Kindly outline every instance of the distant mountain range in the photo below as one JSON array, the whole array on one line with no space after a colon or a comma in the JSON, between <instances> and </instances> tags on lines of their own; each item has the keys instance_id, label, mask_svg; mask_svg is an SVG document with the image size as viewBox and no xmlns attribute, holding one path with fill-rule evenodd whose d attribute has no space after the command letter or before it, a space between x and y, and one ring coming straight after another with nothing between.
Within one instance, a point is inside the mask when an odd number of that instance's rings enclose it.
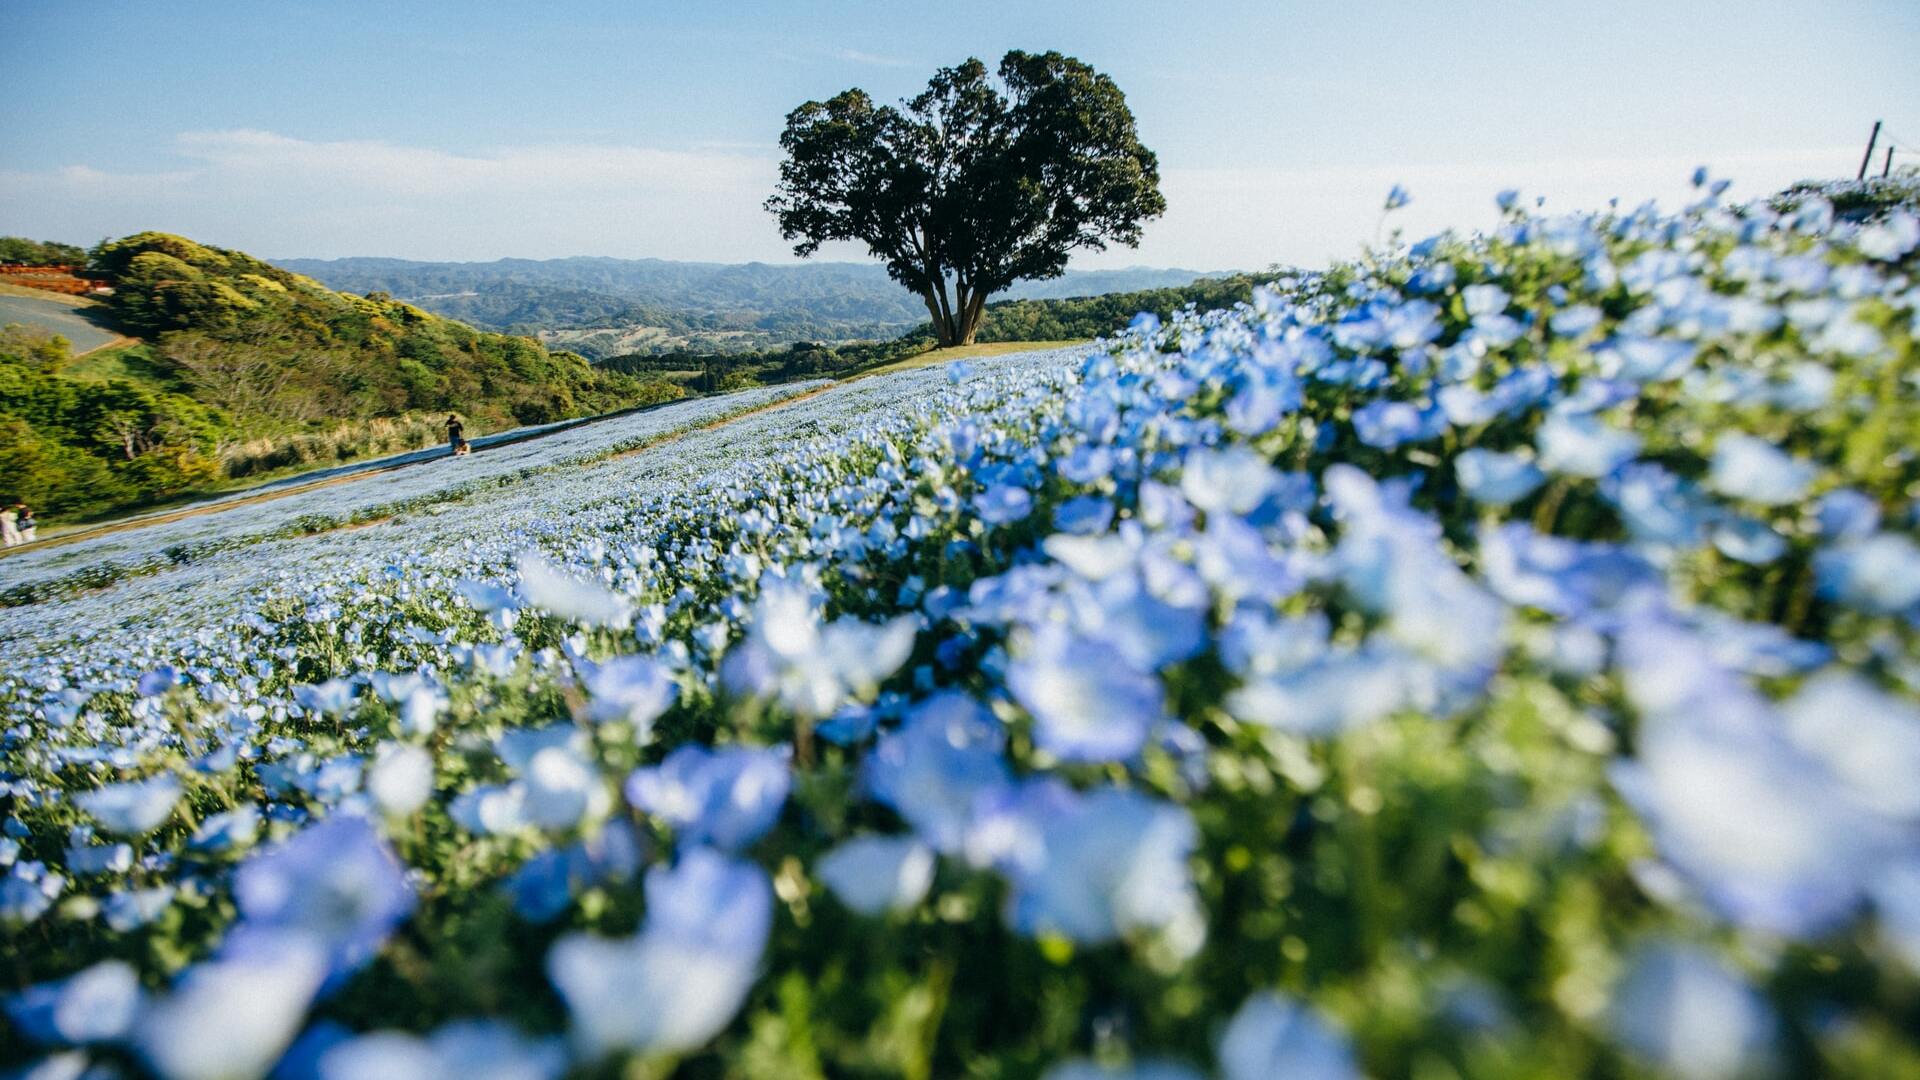
<instances>
[{"instance_id":1,"label":"distant mountain range","mask_svg":"<svg viewBox=\"0 0 1920 1080\"><path fill-rule=\"evenodd\" d=\"M572 349L593 358L638 352L751 350L798 341L839 342L892 336L926 319L924 306L876 265L851 263L735 264L585 257L544 260L504 259L491 262L428 262L371 257L326 260L286 259L276 264L342 291L358 294L382 292L431 312L484 328L538 336L552 347ZM1215 275L1188 269L1140 268L1069 272L1060 278L1018 284L999 299L1048 299L1177 286Z\"/></svg>"}]
</instances>

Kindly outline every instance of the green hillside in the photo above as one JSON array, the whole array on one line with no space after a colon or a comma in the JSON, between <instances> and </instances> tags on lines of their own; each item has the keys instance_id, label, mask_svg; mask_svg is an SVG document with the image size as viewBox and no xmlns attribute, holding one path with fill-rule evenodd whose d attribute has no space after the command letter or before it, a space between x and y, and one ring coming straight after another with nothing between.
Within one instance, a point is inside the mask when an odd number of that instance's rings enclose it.
<instances>
[{"instance_id":1,"label":"green hillside","mask_svg":"<svg viewBox=\"0 0 1920 1080\"><path fill-rule=\"evenodd\" d=\"M0 332L0 479L0 497L24 500L47 513L83 515L161 501L258 473L414 447L433 437L445 412L461 413L470 433L579 416L680 396L672 383L595 368L576 355L550 352L533 339L480 331L383 296L347 295L248 255L149 231L98 245L89 254L89 268L113 282L108 314L117 328L144 341L131 350L109 350L74 365L64 339L17 326Z\"/></svg>"}]
</instances>

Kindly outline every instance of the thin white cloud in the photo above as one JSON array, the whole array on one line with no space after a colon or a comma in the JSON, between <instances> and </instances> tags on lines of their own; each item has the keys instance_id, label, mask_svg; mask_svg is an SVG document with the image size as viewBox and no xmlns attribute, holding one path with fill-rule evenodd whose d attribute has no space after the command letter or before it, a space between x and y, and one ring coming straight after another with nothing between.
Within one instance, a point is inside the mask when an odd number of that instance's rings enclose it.
<instances>
[{"instance_id":1,"label":"thin white cloud","mask_svg":"<svg viewBox=\"0 0 1920 1080\"><path fill-rule=\"evenodd\" d=\"M38 236L83 238L158 227L273 256L387 254L428 258L491 258L509 254L542 257L584 253L722 260L790 258L770 215L759 207L778 179L775 152L565 144L513 146L461 153L368 140L314 141L268 131L241 129L183 133L174 144L190 167L168 173L116 174L81 164L43 173L0 173L0 229Z\"/></svg>"},{"instance_id":2,"label":"thin white cloud","mask_svg":"<svg viewBox=\"0 0 1920 1080\"><path fill-rule=\"evenodd\" d=\"M904 59L881 55L848 48L840 48L834 54L835 58L843 61L871 66L894 68L912 67L912 62Z\"/></svg>"}]
</instances>

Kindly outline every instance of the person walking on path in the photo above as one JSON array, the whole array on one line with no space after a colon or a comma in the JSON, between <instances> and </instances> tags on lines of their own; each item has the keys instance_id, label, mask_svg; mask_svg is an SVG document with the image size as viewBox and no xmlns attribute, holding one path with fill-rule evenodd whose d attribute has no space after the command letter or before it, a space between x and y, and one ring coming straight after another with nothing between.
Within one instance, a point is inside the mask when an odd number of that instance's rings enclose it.
<instances>
[{"instance_id":1,"label":"person walking on path","mask_svg":"<svg viewBox=\"0 0 1920 1080\"><path fill-rule=\"evenodd\" d=\"M463 425L456 414L449 414L446 423L450 453L458 452L463 439Z\"/></svg>"},{"instance_id":2,"label":"person walking on path","mask_svg":"<svg viewBox=\"0 0 1920 1080\"><path fill-rule=\"evenodd\" d=\"M21 535L23 543L31 543L37 540L37 521L31 509L24 504L19 504L19 513L17 523L17 527Z\"/></svg>"},{"instance_id":3,"label":"person walking on path","mask_svg":"<svg viewBox=\"0 0 1920 1080\"><path fill-rule=\"evenodd\" d=\"M14 507L10 505L0 510L0 541L7 549L17 546L24 542L18 527L18 515Z\"/></svg>"}]
</instances>

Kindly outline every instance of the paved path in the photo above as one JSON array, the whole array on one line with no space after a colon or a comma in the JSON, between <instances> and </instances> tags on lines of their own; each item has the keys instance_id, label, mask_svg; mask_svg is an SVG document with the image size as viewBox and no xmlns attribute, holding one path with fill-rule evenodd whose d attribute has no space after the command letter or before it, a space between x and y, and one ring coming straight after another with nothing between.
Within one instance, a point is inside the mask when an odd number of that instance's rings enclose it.
<instances>
[{"instance_id":1,"label":"paved path","mask_svg":"<svg viewBox=\"0 0 1920 1080\"><path fill-rule=\"evenodd\" d=\"M113 343L121 337L85 317L84 310L55 300L9 294L0 294L0 327L13 322L40 328L64 337L69 341L76 356Z\"/></svg>"},{"instance_id":2,"label":"paved path","mask_svg":"<svg viewBox=\"0 0 1920 1080\"><path fill-rule=\"evenodd\" d=\"M432 448L300 473L188 505L160 509L49 534L44 528L38 542L11 549L0 557L84 541L92 538L221 512L346 482L359 476L392 471L449 457L449 447L441 445ZM534 440L586 425L684 403L696 399L684 398L582 418L520 428L469 439L473 453ZM813 390L716 420L692 430L704 430L814 396L821 390ZM638 449L649 449L658 443L651 442ZM671 441L685 432L658 441Z\"/></svg>"}]
</instances>

